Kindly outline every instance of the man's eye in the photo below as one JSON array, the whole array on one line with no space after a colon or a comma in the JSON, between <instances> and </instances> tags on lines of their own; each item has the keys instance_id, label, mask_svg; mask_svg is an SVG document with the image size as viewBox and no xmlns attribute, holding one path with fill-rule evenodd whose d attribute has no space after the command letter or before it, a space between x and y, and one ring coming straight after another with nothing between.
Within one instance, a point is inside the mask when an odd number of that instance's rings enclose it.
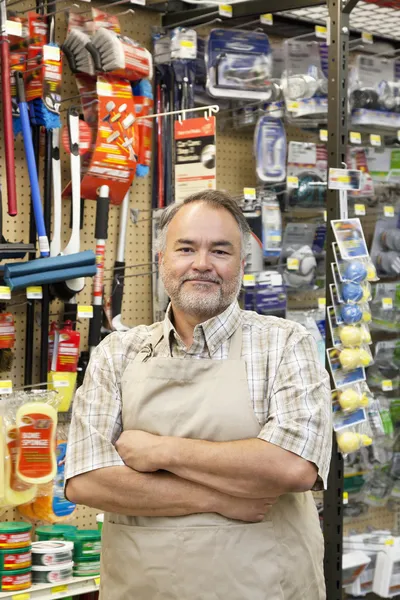
<instances>
[{"instance_id":1,"label":"man's eye","mask_svg":"<svg viewBox=\"0 0 400 600\"><path fill-rule=\"evenodd\" d=\"M192 251L193 251L193 249L189 247L183 247L178 249L179 252L188 253Z\"/></svg>"},{"instance_id":2,"label":"man's eye","mask_svg":"<svg viewBox=\"0 0 400 600\"><path fill-rule=\"evenodd\" d=\"M217 250L214 250L215 253L219 255L227 255L229 254L225 251L216 249Z\"/></svg>"}]
</instances>

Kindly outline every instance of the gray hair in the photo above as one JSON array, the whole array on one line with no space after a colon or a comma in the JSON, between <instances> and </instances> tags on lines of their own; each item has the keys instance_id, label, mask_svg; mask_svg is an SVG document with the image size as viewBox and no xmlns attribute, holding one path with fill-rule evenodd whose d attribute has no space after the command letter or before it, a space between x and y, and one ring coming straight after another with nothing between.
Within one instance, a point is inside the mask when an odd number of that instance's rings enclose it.
<instances>
[{"instance_id":1,"label":"gray hair","mask_svg":"<svg viewBox=\"0 0 400 600\"><path fill-rule=\"evenodd\" d=\"M245 217L237 202L231 196L224 192L213 190L206 190L192 195L188 197L181 203L174 203L164 210L160 219L158 236L157 241L157 252L165 252L167 231L168 225L183 206L196 202L203 202L215 209L226 209L234 218L240 230L242 240L241 257L243 260L247 254L247 249L251 233L251 230Z\"/></svg>"}]
</instances>

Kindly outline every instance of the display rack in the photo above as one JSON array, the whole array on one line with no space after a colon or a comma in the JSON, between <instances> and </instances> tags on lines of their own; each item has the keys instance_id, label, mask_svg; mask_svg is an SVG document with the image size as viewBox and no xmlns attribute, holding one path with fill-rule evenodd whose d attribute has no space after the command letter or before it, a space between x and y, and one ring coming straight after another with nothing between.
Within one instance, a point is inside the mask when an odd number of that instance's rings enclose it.
<instances>
[{"instance_id":1,"label":"display rack","mask_svg":"<svg viewBox=\"0 0 400 600\"><path fill-rule=\"evenodd\" d=\"M50 584L34 584L30 589L18 592L14 591L0 593L0 600L50 600L48 599L56 600L76 596L80 594L85 594L99 590L100 581L100 577L92 577L70 578L58 584L54 583Z\"/></svg>"}]
</instances>

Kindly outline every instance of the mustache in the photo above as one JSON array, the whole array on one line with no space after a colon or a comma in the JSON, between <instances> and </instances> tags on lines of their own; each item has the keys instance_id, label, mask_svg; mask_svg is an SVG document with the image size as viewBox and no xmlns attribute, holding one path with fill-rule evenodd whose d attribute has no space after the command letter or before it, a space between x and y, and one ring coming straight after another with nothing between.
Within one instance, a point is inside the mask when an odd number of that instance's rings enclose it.
<instances>
[{"instance_id":1,"label":"mustache","mask_svg":"<svg viewBox=\"0 0 400 600\"><path fill-rule=\"evenodd\" d=\"M221 278L217 278L210 276L202 276L194 275L192 276L186 276L181 279L181 284L182 284L187 281L191 281L195 280L198 281L211 282L219 284L223 283L222 282Z\"/></svg>"}]
</instances>

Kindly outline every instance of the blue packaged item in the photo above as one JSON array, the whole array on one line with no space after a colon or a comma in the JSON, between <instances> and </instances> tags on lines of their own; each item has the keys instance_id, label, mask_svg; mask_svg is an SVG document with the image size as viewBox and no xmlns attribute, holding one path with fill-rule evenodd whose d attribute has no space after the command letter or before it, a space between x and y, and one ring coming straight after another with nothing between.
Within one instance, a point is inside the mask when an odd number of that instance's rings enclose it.
<instances>
[{"instance_id":1,"label":"blue packaged item","mask_svg":"<svg viewBox=\"0 0 400 600\"><path fill-rule=\"evenodd\" d=\"M206 47L207 85L208 92L215 97L232 97L236 99L243 99L267 101L271 99L273 92L271 84L272 68L272 53L268 37L265 33L239 30L214 29L210 32Z\"/></svg>"},{"instance_id":2,"label":"blue packaged item","mask_svg":"<svg viewBox=\"0 0 400 600\"><path fill-rule=\"evenodd\" d=\"M362 318L363 314L361 308L357 305L343 305L341 308L340 315L346 325L354 324L360 322Z\"/></svg>"},{"instance_id":3,"label":"blue packaged item","mask_svg":"<svg viewBox=\"0 0 400 600\"><path fill-rule=\"evenodd\" d=\"M349 303L356 303L360 301L363 297L364 291L361 285L353 282L344 283L341 287L341 294L344 302Z\"/></svg>"},{"instance_id":4,"label":"blue packaged item","mask_svg":"<svg viewBox=\"0 0 400 600\"><path fill-rule=\"evenodd\" d=\"M256 163L256 173L260 181L265 182L278 182L286 180L286 156L287 146L285 129L281 120L266 116L261 116L258 121L255 129L254 140L254 144Z\"/></svg>"}]
</instances>

